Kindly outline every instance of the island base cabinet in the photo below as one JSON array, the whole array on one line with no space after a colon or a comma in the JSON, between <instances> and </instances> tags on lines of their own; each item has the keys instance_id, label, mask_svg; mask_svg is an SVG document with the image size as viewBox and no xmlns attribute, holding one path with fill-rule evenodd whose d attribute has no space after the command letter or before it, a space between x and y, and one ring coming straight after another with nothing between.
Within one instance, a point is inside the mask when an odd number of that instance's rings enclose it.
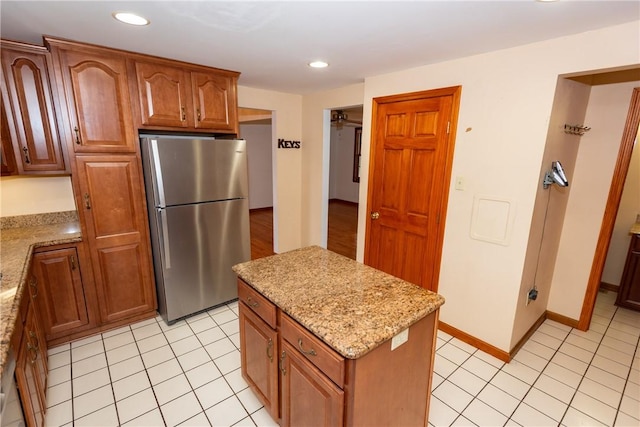
<instances>
[{"instance_id":1,"label":"island base cabinet","mask_svg":"<svg viewBox=\"0 0 640 427\"><path fill-rule=\"evenodd\" d=\"M306 426L311 427L334 427L343 425L344 392L308 361L298 354L297 350L288 342L283 340L280 358L281 371L282 405L282 417L280 425L284 427Z\"/></svg>"},{"instance_id":2,"label":"island base cabinet","mask_svg":"<svg viewBox=\"0 0 640 427\"><path fill-rule=\"evenodd\" d=\"M277 332L250 310L244 303L239 303L240 340L242 349L241 356L241 371L242 375L267 410L274 419L278 420L278 363Z\"/></svg>"}]
</instances>

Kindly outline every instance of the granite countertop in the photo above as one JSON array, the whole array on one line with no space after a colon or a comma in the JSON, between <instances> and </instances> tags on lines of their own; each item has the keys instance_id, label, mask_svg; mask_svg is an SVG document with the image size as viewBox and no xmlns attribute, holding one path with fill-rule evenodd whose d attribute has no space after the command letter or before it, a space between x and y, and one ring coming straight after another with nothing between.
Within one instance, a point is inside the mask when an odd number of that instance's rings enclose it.
<instances>
[{"instance_id":1,"label":"granite countertop","mask_svg":"<svg viewBox=\"0 0 640 427\"><path fill-rule=\"evenodd\" d=\"M359 358L419 320L438 309L444 302L444 297L360 263L317 246L312 246L236 265L232 268L242 279L343 356L350 359Z\"/></svg>"},{"instance_id":2,"label":"granite countertop","mask_svg":"<svg viewBox=\"0 0 640 427\"><path fill-rule=\"evenodd\" d=\"M640 234L640 222L635 222L637 223L633 224L630 230L630 234Z\"/></svg>"},{"instance_id":3,"label":"granite countertop","mask_svg":"<svg viewBox=\"0 0 640 427\"><path fill-rule=\"evenodd\" d=\"M0 372L4 367L21 300L25 292L28 270L34 249L40 247L81 241L81 234L76 212L72 211L1 218L0 251L0 314L1 318L0 327Z\"/></svg>"}]
</instances>

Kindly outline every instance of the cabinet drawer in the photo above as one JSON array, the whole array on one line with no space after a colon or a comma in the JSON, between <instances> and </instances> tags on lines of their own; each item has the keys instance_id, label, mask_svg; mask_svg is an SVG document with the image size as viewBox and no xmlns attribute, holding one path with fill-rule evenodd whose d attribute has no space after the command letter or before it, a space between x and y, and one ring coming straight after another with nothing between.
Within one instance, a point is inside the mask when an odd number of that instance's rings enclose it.
<instances>
[{"instance_id":1,"label":"cabinet drawer","mask_svg":"<svg viewBox=\"0 0 640 427\"><path fill-rule=\"evenodd\" d=\"M634 251L640 251L640 234L634 234L632 237L631 250Z\"/></svg>"},{"instance_id":2,"label":"cabinet drawer","mask_svg":"<svg viewBox=\"0 0 640 427\"><path fill-rule=\"evenodd\" d=\"M286 314L282 313L281 318L281 336L295 348L308 360L312 363L336 384L340 387L344 387L345 367L345 363L344 358L337 353L310 332L304 328Z\"/></svg>"},{"instance_id":3,"label":"cabinet drawer","mask_svg":"<svg viewBox=\"0 0 640 427\"><path fill-rule=\"evenodd\" d=\"M242 280L238 278L238 294L239 300L249 307L253 311L273 329L276 329L276 308L274 304L261 295Z\"/></svg>"}]
</instances>

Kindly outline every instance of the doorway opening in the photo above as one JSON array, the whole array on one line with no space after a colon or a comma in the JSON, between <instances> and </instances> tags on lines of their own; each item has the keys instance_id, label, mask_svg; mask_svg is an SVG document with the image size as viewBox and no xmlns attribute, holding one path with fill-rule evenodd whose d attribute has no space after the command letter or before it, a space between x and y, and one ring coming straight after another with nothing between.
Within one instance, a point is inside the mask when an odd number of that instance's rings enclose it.
<instances>
[{"instance_id":1,"label":"doorway opening","mask_svg":"<svg viewBox=\"0 0 640 427\"><path fill-rule=\"evenodd\" d=\"M260 258L274 254L274 226L277 222L274 211L274 193L273 140L272 111L259 109L239 107L239 136L247 141L247 156L248 162L249 184L250 231L251 239L251 259Z\"/></svg>"},{"instance_id":2,"label":"doorway opening","mask_svg":"<svg viewBox=\"0 0 640 427\"><path fill-rule=\"evenodd\" d=\"M355 260L356 256L359 193L360 173L360 159L363 107L359 106L331 109L329 172L327 249Z\"/></svg>"}]
</instances>

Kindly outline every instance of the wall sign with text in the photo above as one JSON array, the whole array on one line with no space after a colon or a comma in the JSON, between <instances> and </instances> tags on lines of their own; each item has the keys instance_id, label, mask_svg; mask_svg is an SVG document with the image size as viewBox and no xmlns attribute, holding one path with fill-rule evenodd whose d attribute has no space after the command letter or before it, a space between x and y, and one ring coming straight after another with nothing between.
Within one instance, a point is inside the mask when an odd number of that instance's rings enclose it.
<instances>
[{"instance_id":1,"label":"wall sign with text","mask_svg":"<svg viewBox=\"0 0 640 427\"><path fill-rule=\"evenodd\" d=\"M301 141L287 140L279 138L278 141L278 148L286 148L284 149L292 148L299 149L301 144Z\"/></svg>"}]
</instances>

